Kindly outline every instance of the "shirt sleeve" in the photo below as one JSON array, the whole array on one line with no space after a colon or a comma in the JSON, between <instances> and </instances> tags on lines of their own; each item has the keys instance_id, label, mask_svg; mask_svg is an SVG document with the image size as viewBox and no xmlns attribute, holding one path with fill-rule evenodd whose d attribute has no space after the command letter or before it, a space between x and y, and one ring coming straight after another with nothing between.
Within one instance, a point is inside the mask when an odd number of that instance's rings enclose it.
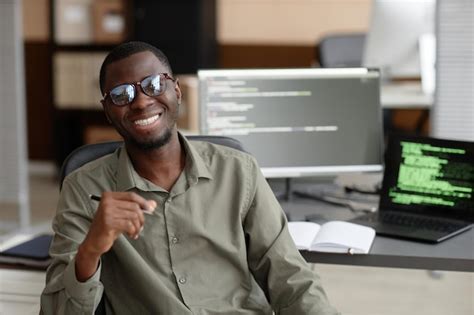
<instances>
[{"instance_id":1,"label":"shirt sleeve","mask_svg":"<svg viewBox=\"0 0 474 315\"><path fill-rule=\"evenodd\" d=\"M50 255L53 259L46 275L46 285L41 296L41 309L43 314L93 314L103 296L103 286L100 280L101 263L93 276L85 282L80 282L76 279L75 268L75 256L79 246L85 238L92 220L92 213L86 210L91 206L86 194L66 179L63 186L58 204L57 212L53 222L54 237L50 249Z\"/></svg>"},{"instance_id":2,"label":"shirt sleeve","mask_svg":"<svg viewBox=\"0 0 474 315\"><path fill-rule=\"evenodd\" d=\"M339 314L330 304L322 287L319 276L311 269L297 249L289 233L286 218L272 191L255 162L250 166L252 180L248 211L244 221L244 228L247 240L249 266L256 280L264 291L276 314L307 314L318 315Z\"/></svg>"}]
</instances>

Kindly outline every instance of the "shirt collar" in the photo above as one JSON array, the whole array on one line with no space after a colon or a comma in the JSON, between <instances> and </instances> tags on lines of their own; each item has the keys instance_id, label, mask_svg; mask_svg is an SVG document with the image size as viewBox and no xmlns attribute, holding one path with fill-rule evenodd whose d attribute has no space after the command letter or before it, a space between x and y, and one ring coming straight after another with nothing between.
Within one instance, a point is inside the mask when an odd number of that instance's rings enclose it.
<instances>
[{"instance_id":1,"label":"shirt collar","mask_svg":"<svg viewBox=\"0 0 474 315\"><path fill-rule=\"evenodd\" d=\"M186 153L186 164L185 168L186 174L189 174L188 178L193 179L206 178L211 179L213 178L208 165L204 162L203 157L190 142L190 141L185 138L182 134L178 132L179 139Z\"/></svg>"},{"instance_id":2,"label":"shirt collar","mask_svg":"<svg viewBox=\"0 0 474 315\"><path fill-rule=\"evenodd\" d=\"M149 181L139 175L135 170L124 145L123 144L118 153L117 182L117 191L127 191L134 188L144 191L160 191L161 189ZM190 142L179 132L178 133L179 140L186 154L186 160L184 172L187 180L191 185L197 182L199 178L213 179L209 168L204 161L202 156Z\"/></svg>"}]
</instances>

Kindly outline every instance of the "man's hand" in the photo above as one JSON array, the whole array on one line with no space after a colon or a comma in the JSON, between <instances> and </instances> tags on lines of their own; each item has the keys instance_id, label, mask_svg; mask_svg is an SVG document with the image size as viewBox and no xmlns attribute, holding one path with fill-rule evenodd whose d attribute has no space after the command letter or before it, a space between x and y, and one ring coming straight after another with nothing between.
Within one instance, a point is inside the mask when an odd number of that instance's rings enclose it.
<instances>
[{"instance_id":1,"label":"man's hand","mask_svg":"<svg viewBox=\"0 0 474 315\"><path fill-rule=\"evenodd\" d=\"M153 212L157 205L154 200L147 200L135 193L131 192L104 192L101 197L100 203L88 233L84 241L79 247L76 257L76 276L79 281L85 281L91 277L95 272L101 255L108 251L120 234L124 233L134 239L138 238L144 224L144 211Z\"/></svg>"}]
</instances>

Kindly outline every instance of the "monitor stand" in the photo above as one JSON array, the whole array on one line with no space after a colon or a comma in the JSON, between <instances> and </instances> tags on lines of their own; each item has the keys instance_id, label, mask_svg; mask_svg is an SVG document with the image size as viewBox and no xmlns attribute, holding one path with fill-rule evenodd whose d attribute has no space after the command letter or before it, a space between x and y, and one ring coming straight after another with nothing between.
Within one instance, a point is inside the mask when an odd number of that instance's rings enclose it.
<instances>
[{"instance_id":1,"label":"monitor stand","mask_svg":"<svg viewBox=\"0 0 474 315\"><path fill-rule=\"evenodd\" d=\"M285 178L284 187L283 191L274 191L275 197L280 201L290 201L292 198L292 192L293 194L292 187L292 179L290 178Z\"/></svg>"},{"instance_id":2,"label":"monitor stand","mask_svg":"<svg viewBox=\"0 0 474 315\"><path fill-rule=\"evenodd\" d=\"M293 193L292 186L292 179L290 178L284 178L284 182L281 182L281 179L267 179L267 181L272 189L274 194L276 198L279 202L288 202L292 200ZM288 221L292 221L292 217L290 211L283 209L284 212Z\"/></svg>"},{"instance_id":3,"label":"monitor stand","mask_svg":"<svg viewBox=\"0 0 474 315\"><path fill-rule=\"evenodd\" d=\"M319 178L306 179L298 178L289 178L267 179L273 191L276 198L282 205L285 208L288 202L292 202L295 198L295 197L300 198L301 197L298 193L301 189L303 184L303 187L309 184L314 184L315 181L321 184L328 185L334 181L334 177L321 177ZM291 209L283 209L288 220L288 222L292 220Z\"/></svg>"},{"instance_id":4,"label":"monitor stand","mask_svg":"<svg viewBox=\"0 0 474 315\"><path fill-rule=\"evenodd\" d=\"M355 213L366 212L371 213L377 211L378 197L377 191L370 191L361 187L352 185L347 187L343 181L332 180L326 182L322 181L305 188L299 189L294 189L292 193L295 196L302 198L307 198L330 204L346 207ZM305 218L311 221L316 215L309 215Z\"/></svg>"},{"instance_id":5,"label":"monitor stand","mask_svg":"<svg viewBox=\"0 0 474 315\"><path fill-rule=\"evenodd\" d=\"M287 201L285 202L292 201L298 191L298 187L301 188L301 184L305 181L304 179L290 178L280 178L276 179L267 179L274 193L274 194L278 201ZM313 178L308 182L313 184L316 182L323 183L326 185L333 183L335 177L322 177L317 179ZM297 180L297 186L295 189L295 180Z\"/></svg>"}]
</instances>

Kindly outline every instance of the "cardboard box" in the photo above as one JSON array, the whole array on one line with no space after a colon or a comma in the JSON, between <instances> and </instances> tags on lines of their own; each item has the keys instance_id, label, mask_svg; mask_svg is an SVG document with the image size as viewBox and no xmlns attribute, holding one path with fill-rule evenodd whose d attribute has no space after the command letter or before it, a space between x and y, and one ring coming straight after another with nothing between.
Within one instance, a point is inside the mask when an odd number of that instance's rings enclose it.
<instances>
[{"instance_id":1,"label":"cardboard box","mask_svg":"<svg viewBox=\"0 0 474 315\"><path fill-rule=\"evenodd\" d=\"M189 134L195 134L199 133L199 116L198 93L198 81L197 76L193 75L180 75L178 77L182 94L182 100L179 113L177 125L180 130Z\"/></svg>"},{"instance_id":2,"label":"cardboard box","mask_svg":"<svg viewBox=\"0 0 474 315\"><path fill-rule=\"evenodd\" d=\"M22 4L23 16L23 35L25 41L40 41L42 42L50 40L50 32L49 28L50 24L49 0L23 0Z\"/></svg>"},{"instance_id":3,"label":"cardboard box","mask_svg":"<svg viewBox=\"0 0 474 315\"><path fill-rule=\"evenodd\" d=\"M63 109L95 109L100 110L101 106L100 101L102 97L99 86L99 75L100 67L105 57L105 53L59 52L54 55L54 102L57 107Z\"/></svg>"},{"instance_id":4,"label":"cardboard box","mask_svg":"<svg viewBox=\"0 0 474 315\"><path fill-rule=\"evenodd\" d=\"M126 21L125 6L122 0L98 0L94 2L93 9L93 16L94 26L93 30L94 36L94 41L97 43L108 44L119 43L125 40L126 36Z\"/></svg>"},{"instance_id":5,"label":"cardboard box","mask_svg":"<svg viewBox=\"0 0 474 315\"><path fill-rule=\"evenodd\" d=\"M100 101L102 97L100 90L99 78L100 74L100 68L104 59L105 59L106 53L91 53L85 55L83 60L85 68L82 79L83 81L83 86L85 87L84 94L85 97L83 105L89 109L102 108Z\"/></svg>"},{"instance_id":6,"label":"cardboard box","mask_svg":"<svg viewBox=\"0 0 474 315\"><path fill-rule=\"evenodd\" d=\"M83 91L84 89L82 85L83 81L80 79L82 75L82 69L81 54L75 53L58 53L54 55L54 103L59 108L65 108L76 107L82 103Z\"/></svg>"},{"instance_id":7,"label":"cardboard box","mask_svg":"<svg viewBox=\"0 0 474 315\"><path fill-rule=\"evenodd\" d=\"M93 39L92 26L92 18L91 14L92 0L57 0L55 7L55 26L54 30L55 36L55 41L59 44L87 44L92 43Z\"/></svg>"}]
</instances>

